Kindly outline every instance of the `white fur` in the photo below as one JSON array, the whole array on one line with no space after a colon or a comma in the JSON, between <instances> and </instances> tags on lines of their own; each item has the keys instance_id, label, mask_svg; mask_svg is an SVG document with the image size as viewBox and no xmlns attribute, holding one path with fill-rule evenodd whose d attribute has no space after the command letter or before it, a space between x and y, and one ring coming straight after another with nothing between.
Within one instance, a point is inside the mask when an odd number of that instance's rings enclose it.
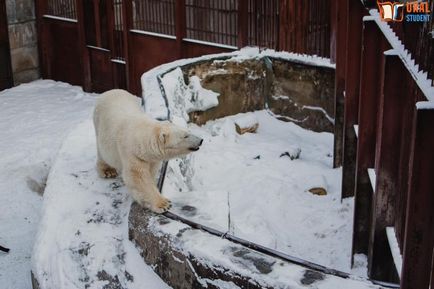
<instances>
[{"instance_id":1,"label":"white fur","mask_svg":"<svg viewBox=\"0 0 434 289\"><path fill-rule=\"evenodd\" d=\"M110 178L121 174L126 185L134 198L140 205L149 207L154 211L160 213L170 209L170 202L159 193L155 183L155 179L162 160L167 160L197 150L203 141L182 128L167 122L160 122L147 117L142 110L139 103L139 99L126 91L117 89L103 93L97 102L94 112L94 121L97 143L97 169L101 177Z\"/></svg>"}]
</instances>

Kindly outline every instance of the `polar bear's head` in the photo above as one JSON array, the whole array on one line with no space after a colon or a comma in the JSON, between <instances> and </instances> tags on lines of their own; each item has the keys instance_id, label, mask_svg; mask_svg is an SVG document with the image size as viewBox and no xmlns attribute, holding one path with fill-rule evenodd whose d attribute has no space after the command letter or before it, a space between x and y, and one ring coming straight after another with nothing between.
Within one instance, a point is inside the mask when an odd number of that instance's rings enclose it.
<instances>
[{"instance_id":1,"label":"polar bear's head","mask_svg":"<svg viewBox=\"0 0 434 289\"><path fill-rule=\"evenodd\" d=\"M157 142L164 159L169 159L187 154L193 151L198 151L204 139L194 135L187 130L181 127L168 122L164 122L159 126L158 130L158 138Z\"/></svg>"}]
</instances>

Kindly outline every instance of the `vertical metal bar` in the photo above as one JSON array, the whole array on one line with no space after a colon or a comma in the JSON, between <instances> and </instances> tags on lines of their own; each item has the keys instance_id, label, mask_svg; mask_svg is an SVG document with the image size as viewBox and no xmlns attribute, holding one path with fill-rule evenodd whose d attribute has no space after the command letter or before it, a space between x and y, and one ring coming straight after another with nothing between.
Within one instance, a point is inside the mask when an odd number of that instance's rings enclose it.
<instances>
[{"instance_id":1,"label":"vertical metal bar","mask_svg":"<svg viewBox=\"0 0 434 289\"><path fill-rule=\"evenodd\" d=\"M247 45L248 41L248 4L247 0L237 0L239 1L238 10L238 48L241 48Z\"/></svg>"},{"instance_id":2,"label":"vertical metal bar","mask_svg":"<svg viewBox=\"0 0 434 289\"><path fill-rule=\"evenodd\" d=\"M178 50L178 57L181 58L183 57L183 49L182 44L186 34L186 8L185 1L187 0L176 0L176 34Z\"/></svg>"},{"instance_id":3,"label":"vertical metal bar","mask_svg":"<svg viewBox=\"0 0 434 289\"><path fill-rule=\"evenodd\" d=\"M85 34L84 21L84 5L83 0L76 0L77 10L77 14L78 36L78 48L79 46L82 61L83 83L83 87L85 91L91 91L92 87L91 80L90 64L89 53L86 44Z\"/></svg>"}]
</instances>

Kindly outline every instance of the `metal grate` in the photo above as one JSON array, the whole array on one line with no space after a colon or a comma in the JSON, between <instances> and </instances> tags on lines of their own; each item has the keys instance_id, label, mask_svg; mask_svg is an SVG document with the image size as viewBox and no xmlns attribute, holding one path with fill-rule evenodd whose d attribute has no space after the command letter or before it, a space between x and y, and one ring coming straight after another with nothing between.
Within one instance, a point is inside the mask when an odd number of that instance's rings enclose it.
<instances>
[{"instance_id":1,"label":"metal grate","mask_svg":"<svg viewBox=\"0 0 434 289\"><path fill-rule=\"evenodd\" d=\"M248 45L278 49L279 22L279 0L248 0Z\"/></svg>"},{"instance_id":2,"label":"metal grate","mask_svg":"<svg viewBox=\"0 0 434 289\"><path fill-rule=\"evenodd\" d=\"M175 0L132 0L133 12L133 29L162 34L174 36L176 32L175 19Z\"/></svg>"},{"instance_id":3,"label":"metal grate","mask_svg":"<svg viewBox=\"0 0 434 289\"><path fill-rule=\"evenodd\" d=\"M65 18L70 19L77 19L75 0L48 0L47 7L47 15L48 15Z\"/></svg>"},{"instance_id":4,"label":"metal grate","mask_svg":"<svg viewBox=\"0 0 434 289\"><path fill-rule=\"evenodd\" d=\"M216 0L212 1L204 0L186 0L186 34L187 38L197 40L233 46L237 46L238 22L238 0Z\"/></svg>"},{"instance_id":5,"label":"metal grate","mask_svg":"<svg viewBox=\"0 0 434 289\"><path fill-rule=\"evenodd\" d=\"M112 57L115 59L121 60L125 60L124 43L124 33L123 35L124 23L122 9L123 1L121 0L114 0L113 3L114 22L113 33L113 40Z\"/></svg>"}]
</instances>

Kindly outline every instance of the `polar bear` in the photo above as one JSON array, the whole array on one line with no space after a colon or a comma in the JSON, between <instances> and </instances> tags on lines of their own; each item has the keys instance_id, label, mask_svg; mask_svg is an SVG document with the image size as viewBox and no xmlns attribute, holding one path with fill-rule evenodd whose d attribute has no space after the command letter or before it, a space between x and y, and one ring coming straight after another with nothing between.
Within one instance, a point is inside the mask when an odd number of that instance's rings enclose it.
<instances>
[{"instance_id":1,"label":"polar bear","mask_svg":"<svg viewBox=\"0 0 434 289\"><path fill-rule=\"evenodd\" d=\"M162 161L187 154L193 151L197 151L204 140L169 122L159 122L148 117L141 109L138 98L124 90L116 89L103 93L96 103L93 117L96 134L97 150L97 171L102 178L114 178L120 173L133 199L143 206L148 207L155 212L162 213L168 210L171 205L170 201L161 195L157 188L155 180Z\"/></svg>"}]
</instances>

